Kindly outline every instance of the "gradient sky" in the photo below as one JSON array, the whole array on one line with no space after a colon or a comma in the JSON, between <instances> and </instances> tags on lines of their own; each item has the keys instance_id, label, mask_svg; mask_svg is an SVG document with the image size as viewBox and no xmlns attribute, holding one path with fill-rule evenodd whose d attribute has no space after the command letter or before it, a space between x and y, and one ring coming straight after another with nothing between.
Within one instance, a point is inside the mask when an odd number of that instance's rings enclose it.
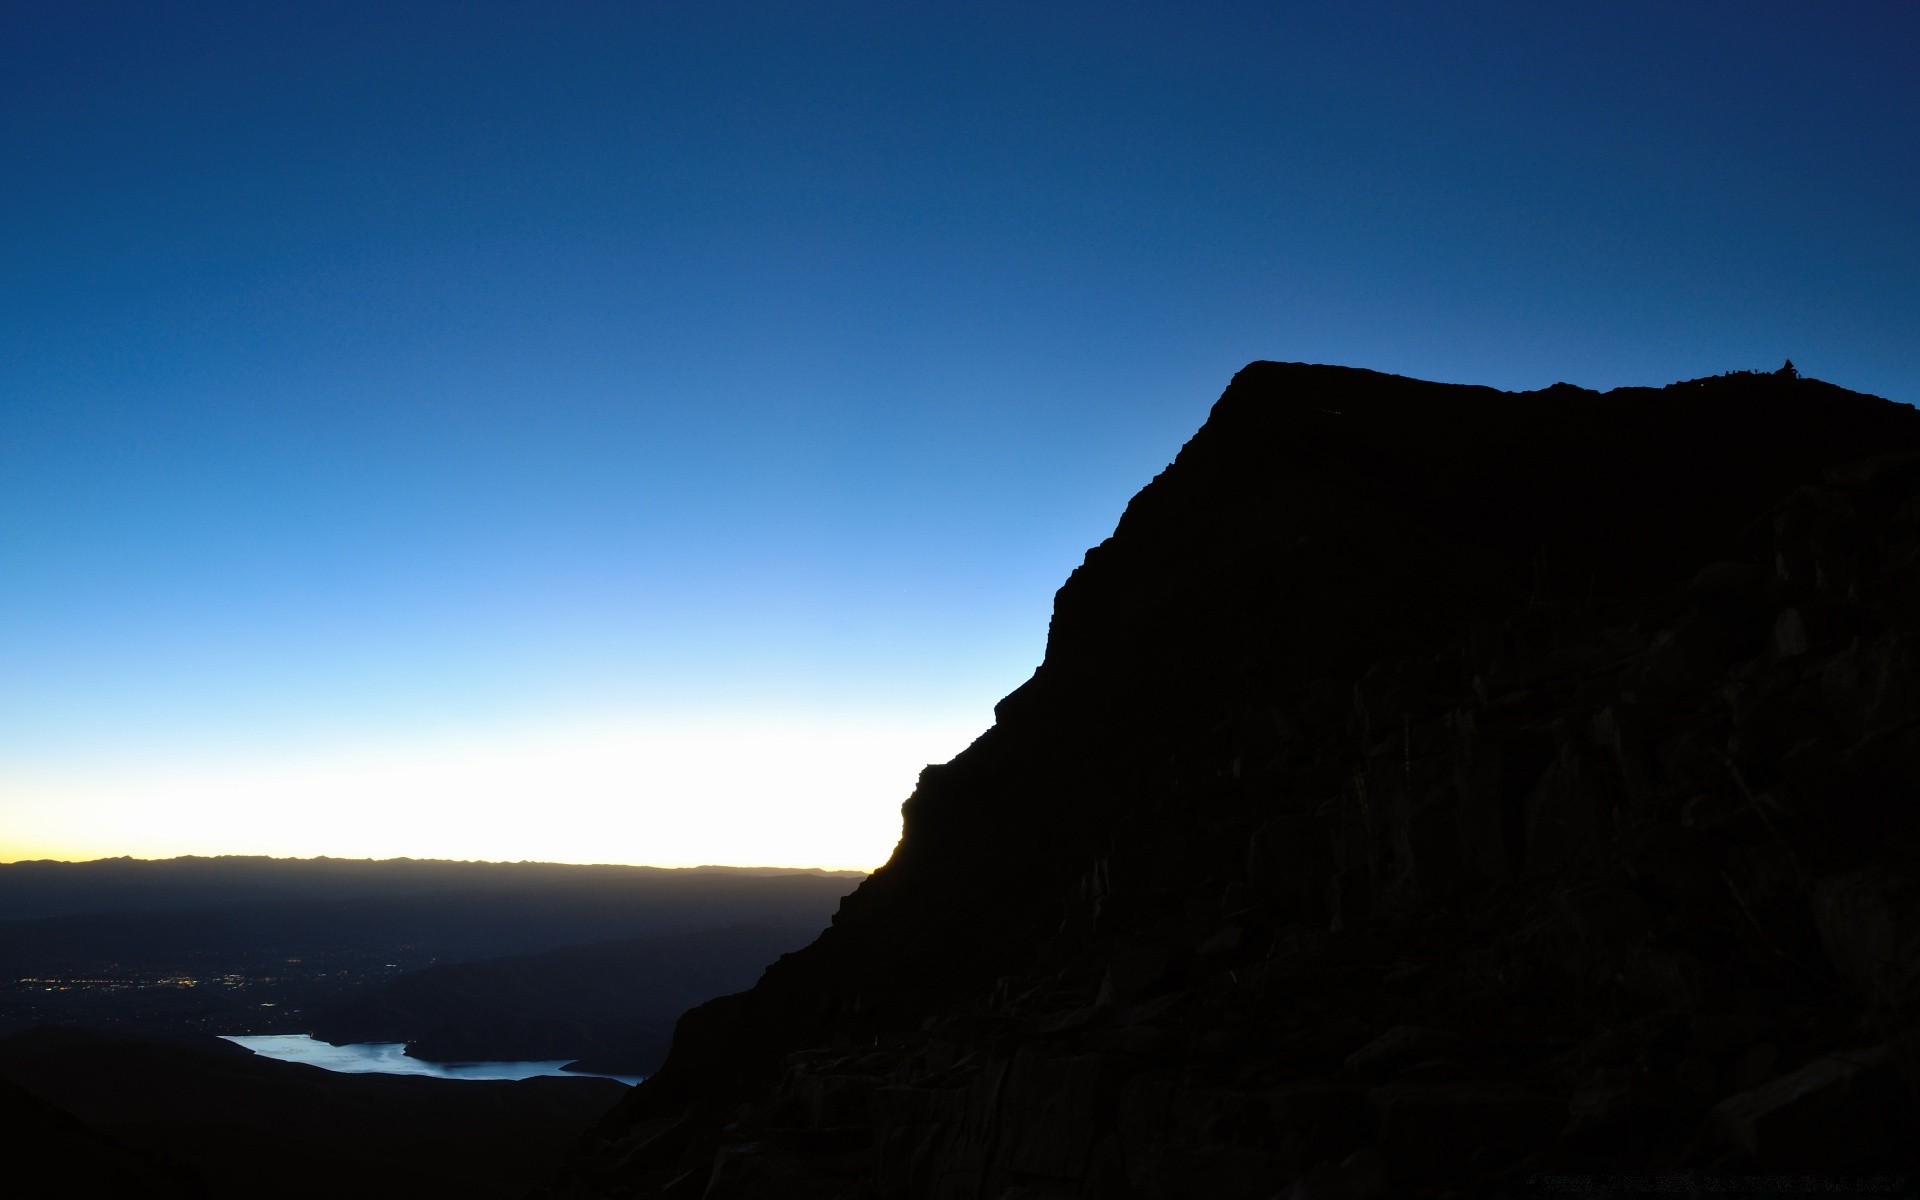
<instances>
[{"instance_id":1,"label":"gradient sky","mask_svg":"<svg viewBox=\"0 0 1920 1200\"><path fill-rule=\"evenodd\" d=\"M0 858L222 853L874 866L890 851L917 767L961 750L1041 657L1052 592L1198 424L1235 369L1256 358L1328 362L1511 388L1647 384L1777 364L1912 404L1920 395L1920 7L1909 3L1466 4L788 3L105 3L5 0L0 23Z\"/></svg>"}]
</instances>

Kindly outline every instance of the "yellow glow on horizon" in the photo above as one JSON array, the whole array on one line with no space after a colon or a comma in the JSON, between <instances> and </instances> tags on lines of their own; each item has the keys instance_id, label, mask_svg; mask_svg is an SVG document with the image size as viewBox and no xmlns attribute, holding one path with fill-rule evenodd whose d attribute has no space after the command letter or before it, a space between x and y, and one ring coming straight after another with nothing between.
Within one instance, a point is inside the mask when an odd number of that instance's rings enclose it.
<instances>
[{"instance_id":1,"label":"yellow glow on horizon","mask_svg":"<svg viewBox=\"0 0 1920 1200\"><path fill-rule=\"evenodd\" d=\"M925 764L949 760L982 731L979 718L827 717L609 720L477 737L316 750L293 756L119 765L109 769L0 769L0 860L241 854L299 857L468 859L689 866L719 864L871 870L889 857L900 833L899 809Z\"/></svg>"}]
</instances>

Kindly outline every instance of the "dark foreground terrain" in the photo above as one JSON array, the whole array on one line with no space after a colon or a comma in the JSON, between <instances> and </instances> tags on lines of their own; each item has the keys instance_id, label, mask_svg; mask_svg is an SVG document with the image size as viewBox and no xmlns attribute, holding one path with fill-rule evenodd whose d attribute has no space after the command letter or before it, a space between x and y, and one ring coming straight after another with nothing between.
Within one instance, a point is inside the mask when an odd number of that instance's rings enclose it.
<instances>
[{"instance_id":1,"label":"dark foreground terrain","mask_svg":"<svg viewBox=\"0 0 1920 1200\"><path fill-rule=\"evenodd\" d=\"M0 1092L0 1145L6 1146L8 1182L22 1196L178 1197L520 1197L559 1170L563 1153L625 1090L609 1079L559 1078L486 1082L344 1074L262 1058L208 1033L310 1032L339 1041L407 1041L414 1056L435 1061L586 1059L581 1069L640 1075L658 1066L676 1017L695 1002L750 986L768 962L811 939L858 876L842 873L722 868L683 870L519 864L225 858L0 865L0 936L0 1036Z\"/></svg>"},{"instance_id":2,"label":"dark foreground terrain","mask_svg":"<svg viewBox=\"0 0 1920 1200\"><path fill-rule=\"evenodd\" d=\"M567 1077L487 1082L340 1073L267 1059L216 1038L152 1036L45 1028L0 1039L0 1117L6 1137L9 1195L110 1200L197 1198L203 1200L468 1197L513 1200L553 1171L580 1128L627 1090L611 1080Z\"/></svg>"},{"instance_id":3,"label":"dark foreground terrain","mask_svg":"<svg viewBox=\"0 0 1920 1200\"><path fill-rule=\"evenodd\" d=\"M315 1013L309 1022L311 1034L332 1044L407 1041L409 1056L431 1062L574 1059L569 1068L606 1074L645 1075L657 1069L666 1054L677 1017L701 1001L750 988L768 963L812 940L824 920L804 925L766 923L564 948L539 954L433 967L406 974L381 987L359 991Z\"/></svg>"},{"instance_id":4,"label":"dark foreground terrain","mask_svg":"<svg viewBox=\"0 0 1920 1200\"><path fill-rule=\"evenodd\" d=\"M1354 370L1260 363L1238 375L1203 428L1059 591L1045 662L967 752L921 777L895 857L844 902L832 928L745 993L704 1004L681 1019L668 1063L599 1124L547 1195L574 1197L1305 1197L1565 1194L1576 1172L1661 1174L1667 1193L1763 1194L1763 1173L1814 1172L1812 1187L1909 1195L1920 1043L1920 412L1780 372L1598 394L1565 385L1526 395L1424 383Z\"/></svg>"}]
</instances>

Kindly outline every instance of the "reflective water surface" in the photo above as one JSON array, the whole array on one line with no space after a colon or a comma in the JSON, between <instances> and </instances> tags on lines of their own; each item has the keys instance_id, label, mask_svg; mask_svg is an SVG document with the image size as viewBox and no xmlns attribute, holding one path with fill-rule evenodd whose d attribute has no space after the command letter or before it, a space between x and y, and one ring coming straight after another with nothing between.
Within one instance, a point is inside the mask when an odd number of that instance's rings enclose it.
<instances>
[{"instance_id":1,"label":"reflective water surface","mask_svg":"<svg viewBox=\"0 0 1920 1200\"><path fill-rule=\"evenodd\" d=\"M513 1080L552 1075L608 1077L630 1085L640 1082L641 1076L596 1075L585 1072L564 1072L560 1069L567 1060L482 1062L445 1064L426 1062L405 1056L405 1043L369 1043L335 1046L304 1035L224 1035L224 1039L267 1057L301 1063L344 1073L383 1073L474 1080Z\"/></svg>"}]
</instances>

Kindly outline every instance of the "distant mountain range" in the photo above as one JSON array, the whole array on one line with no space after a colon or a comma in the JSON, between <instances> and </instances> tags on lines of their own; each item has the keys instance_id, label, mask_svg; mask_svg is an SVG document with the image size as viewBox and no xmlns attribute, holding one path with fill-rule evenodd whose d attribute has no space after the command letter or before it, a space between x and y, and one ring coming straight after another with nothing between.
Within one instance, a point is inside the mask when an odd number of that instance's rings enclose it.
<instances>
[{"instance_id":1,"label":"distant mountain range","mask_svg":"<svg viewBox=\"0 0 1920 1200\"><path fill-rule=\"evenodd\" d=\"M15 912L60 913L0 921L0 1032L51 1023L168 1033L305 1033L328 1011L331 1030L421 1043L419 1053L461 1059L509 1059L538 1044L541 1059L615 1055L628 1071L651 1069L678 1012L696 1001L750 985L768 961L812 938L860 876L837 872L334 860L184 859L163 862L29 863L0 867L0 890ZM483 1004L464 973L432 967L553 953L568 947L589 947L529 964L504 963L483 976L501 988L498 1004ZM591 960L618 979L631 997L623 1012L576 964ZM383 1000L356 1001L398 981L400 990ZM565 988L540 983L538 972L581 985Z\"/></svg>"},{"instance_id":2,"label":"distant mountain range","mask_svg":"<svg viewBox=\"0 0 1920 1200\"><path fill-rule=\"evenodd\" d=\"M665 894L699 879L708 882L764 876L810 876L859 880L860 872L761 867L707 866L688 868L399 859L276 858L261 856L189 856L160 860L116 858L75 862L32 860L0 864L0 921L88 914L154 912L238 904L357 901L429 894L535 892Z\"/></svg>"}]
</instances>

